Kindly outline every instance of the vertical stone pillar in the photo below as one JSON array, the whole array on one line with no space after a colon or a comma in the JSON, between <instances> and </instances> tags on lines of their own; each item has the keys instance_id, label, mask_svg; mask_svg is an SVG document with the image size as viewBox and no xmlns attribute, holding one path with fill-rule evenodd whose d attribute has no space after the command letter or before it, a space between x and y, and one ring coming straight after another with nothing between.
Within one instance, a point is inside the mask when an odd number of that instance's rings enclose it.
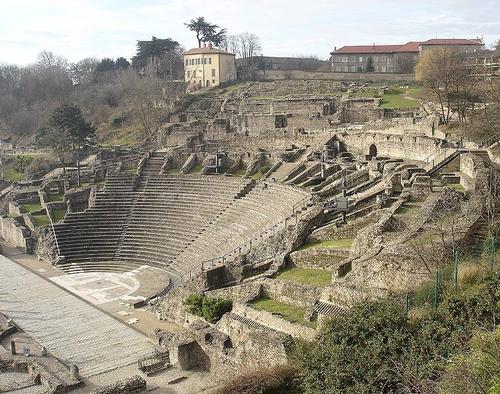
<instances>
[{"instance_id":1,"label":"vertical stone pillar","mask_svg":"<svg viewBox=\"0 0 500 394\"><path fill-rule=\"evenodd\" d=\"M15 341L11 340L13 341L10 341L11 353L12 355L16 355L16 346Z\"/></svg>"}]
</instances>

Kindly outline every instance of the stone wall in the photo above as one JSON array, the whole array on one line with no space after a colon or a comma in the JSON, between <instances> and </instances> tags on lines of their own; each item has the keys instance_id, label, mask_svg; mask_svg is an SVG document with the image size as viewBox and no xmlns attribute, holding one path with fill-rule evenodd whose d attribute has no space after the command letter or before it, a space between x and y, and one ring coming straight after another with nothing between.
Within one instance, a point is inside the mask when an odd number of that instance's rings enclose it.
<instances>
[{"instance_id":1,"label":"stone wall","mask_svg":"<svg viewBox=\"0 0 500 394\"><path fill-rule=\"evenodd\" d=\"M233 303L233 312L272 328L295 337L311 341L315 339L317 334L317 331L304 325L296 324L290 322L270 312L257 310L241 303Z\"/></svg>"},{"instance_id":2,"label":"stone wall","mask_svg":"<svg viewBox=\"0 0 500 394\"><path fill-rule=\"evenodd\" d=\"M30 231L25 227L20 224L12 218L5 217L0 219L0 237L12 245L16 247L29 254L33 253L33 240Z\"/></svg>"},{"instance_id":3,"label":"stone wall","mask_svg":"<svg viewBox=\"0 0 500 394\"><path fill-rule=\"evenodd\" d=\"M362 158L369 154L370 145L375 145L377 152L377 156L382 156L394 158L402 158L409 160L423 161L438 149L442 145L443 141L439 139L425 136L416 136L394 135L382 133L369 133L364 132L360 133L349 133L337 134L337 138L345 144L349 151L356 154Z\"/></svg>"},{"instance_id":4,"label":"stone wall","mask_svg":"<svg viewBox=\"0 0 500 394\"><path fill-rule=\"evenodd\" d=\"M410 74L369 73L350 73L328 72L313 71L291 70L266 70L255 73L258 80L266 81L279 80L325 80L348 81L355 81L359 80L368 81L402 81L407 82L414 81L414 75Z\"/></svg>"}]
</instances>

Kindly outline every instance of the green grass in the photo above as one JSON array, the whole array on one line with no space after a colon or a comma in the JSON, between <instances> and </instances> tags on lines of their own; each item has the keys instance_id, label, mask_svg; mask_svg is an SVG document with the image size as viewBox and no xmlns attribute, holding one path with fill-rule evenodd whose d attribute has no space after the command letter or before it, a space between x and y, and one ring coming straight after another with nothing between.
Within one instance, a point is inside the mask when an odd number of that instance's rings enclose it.
<instances>
[{"instance_id":1,"label":"green grass","mask_svg":"<svg viewBox=\"0 0 500 394\"><path fill-rule=\"evenodd\" d=\"M64 198L64 194L47 194L46 202L58 202L63 201Z\"/></svg>"},{"instance_id":2,"label":"green grass","mask_svg":"<svg viewBox=\"0 0 500 394\"><path fill-rule=\"evenodd\" d=\"M298 323L303 324L312 328L316 328L316 322L309 322L304 320L305 308L301 307L280 302L272 299L266 298L262 298L254 301L250 304L254 309L280 314L284 319L293 323Z\"/></svg>"},{"instance_id":3,"label":"green grass","mask_svg":"<svg viewBox=\"0 0 500 394\"><path fill-rule=\"evenodd\" d=\"M30 203L21 205L25 212L34 212L42 209L40 202L36 202L38 203Z\"/></svg>"},{"instance_id":4,"label":"green grass","mask_svg":"<svg viewBox=\"0 0 500 394\"><path fill-rule=\"evenodd\" d=\"M387 93L383 95L380 105L381 108L393 109L402 108L409 108L407 109L415 108L419 108L420 104L418 100L410 99L411 98L406 98L399 94L387 94Z\"/></svg>"},{"instance_id":5,"label":"green grass","mask_svg":"<svg viewBox=\"0 0 500 394\"><path fill-rule=\"evenodd\" d=\"M11 182L16 182L20 181L24 179L24 173L20 173L16 171L13 164L12 165L8 165L4 168L3 172L4 176L5 179Z\"/></svg>"},{"instance_id":6,"label":"green grass","mask_svg":"<svg viewBox=\"0 0 500 394\"><path fill-rule=\"evenodd\" d=\"M246 169L245 168L241 168L237 170L236 170L233 175L243 177L245 175L246 171Z\"/></svg>"},{"instance_id":7,"label":"green grass","mask_svg":"<svg viewBox=\"0 0 500 394\"><path fill-rule=\"evenodd\" d=\"M406 91L406 95L412 98L419 99L424 99L425 97L425 89L420 87L416 88L411 88Z\"/></svg>"},{"instance_id":8,"label":"green grass","mask_svg":"<svg viewBox=\"0 0 500 394\"><path fill-rule=\"evenodd\" d=\"M413 213L419 210L421 208L417 206L400 206L395 212L395 214L405 215L408 214Z\"/></svg>"},{"instance_id":9,"label":"green grass","mask_svg":"<svg viewBox=\"0 0 500 394\"><path fill-rule=\"evenodd\" d=\"M263 174L259 171L257 172L253 175L252 175L251 179L256 181L260 180L263 176Z\"/></svg>"},{"instance_id":10,"label":"green grass","mask_svg":"<svg viewBox=\"0 0 500 394\"><path fill-rule=\"evenodd\" d=\"M465 192L465 188L460 184L447 184L446 186L458 192Z\"/></svg>"},{"instance_id":11,"label":"green grass","mask_svg":"<svg viewBox=\"0 0 500 394\"><path fill-rule=\"evenodd\" d=\"M47 215L35 215L33 216L35 223L35 225L38 227L48 225L50 224L50 221Z\"/></svg>"},{"instance_id":12,"label":"green grass","mask_svg":"<svg viewBox=\"0 0 500 394\"><path fill-rule=\"evenodd\" d=\"M327 240L323 241L315 242L308 243L303 245L296 250L303 250L311 248L320 248L343 249L348 249L352 246L353 238L345 238L343 239Z\"/></svg>"},{"instance_id":13,"label":"green grass","mask_svg":"<svg viewBox=\"0 0 500 394\"><path fill-rule=\"evenodd\" d=\"M271 96L251 96L250 99L253 100L271 100L274 98Z\"/></svg>"},{"instance_id":14,"label":"green grass","mask_svg":"<svg viewBox=\"0 0 500 394\"><path fill-rule=\"evenodd\" d=\"M275 278L275 279L287 281L297 282L308 285L321 286L325 286L331 284L331 274L329 271L317 269L312 269L296 267L288 268L280 272Z\"/></svg>"},{"instance_id":15,"label":"green grass","mask_svg":"<svg viewBox=\"0 0 500 394\"><path fill-rule=\"evenodd\" d=\"M194 173L198 173L202 171L203 167L203 165L201 164L197 164L192 167L192 168L189 172L190 174Z\"/></svg>"},{"instance_id":16,"label":"green grass","mask_svg":"<svg viewBox=\"0 0 500 394\"><path fill-rule=\"evenodd\" d=\"M180 169L176 168L171 168L166 171L166 174L171 175L180 175Z\"/></svg>"},{"instance_id":17,"label":"green grass","mask_svg":"<svg viewBox=\"0 0 500 394\"><path fill-rule=\"evenodd\" d=\"M56 209L54 212L54 219L56 223L63 219L66 214L67 210L63 208L61 209Z\"/></svg>"}]
</instances>

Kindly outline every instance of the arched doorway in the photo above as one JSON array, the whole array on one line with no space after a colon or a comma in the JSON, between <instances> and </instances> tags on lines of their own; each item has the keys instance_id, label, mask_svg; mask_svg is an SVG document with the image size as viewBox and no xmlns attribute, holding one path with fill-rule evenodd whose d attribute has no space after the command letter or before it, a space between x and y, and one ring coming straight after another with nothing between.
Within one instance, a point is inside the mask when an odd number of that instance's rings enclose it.
<instances>
[{"instance_id":1,"label":"arched doorway","mask_svg":"<svg viewBox=\"0 0 500 394\"><path fill-rule=\"evenodd\" d=\"M370 159L371 159L377 156L377 148L375 144L371 144L369 148L368 157Z\"/></svg>"}]
</instances>

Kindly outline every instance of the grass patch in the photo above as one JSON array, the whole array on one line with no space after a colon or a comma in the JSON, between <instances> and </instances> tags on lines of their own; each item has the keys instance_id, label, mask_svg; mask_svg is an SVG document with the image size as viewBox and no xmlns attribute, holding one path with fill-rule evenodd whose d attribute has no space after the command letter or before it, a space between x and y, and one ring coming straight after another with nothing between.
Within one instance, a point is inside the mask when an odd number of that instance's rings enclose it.
<instances>
[{"instance_id":1,"label":"grass patch","mask_svg":"<svg viewBox=\"0 0 500 394\"><path fill-rule=\"evenodd\" d=\"M418 100L415 100L410 98L406 98L399 94L384 94L381 101L380 106L382 108L392 109L405 108L409 109L414 108L419 108L420 104Z\"/></svg>"},{"instance_id":2,"label":"grass patch","mask_svg":"<svg viewBox=\"0 0 500 394\"><path fill-rule=\"evenodd\" d=\"M321 286L325 286L331 284L331 272L324 270L303 268L297 267L287 268L279 273L274 279L297 282L308 285Z\"/></svg>"},{"instance_id":3,"label":"grass patch","mask_svg":"<svg viewBox=\"0 0 500 394\"><path fill-rule=\"evenodd\" d=\"M447 184L446 186L449 188L458 192L460 192L464 193L466 191L464 187L460 184L459 183L457 184Z\"/></svg>"},{"instance_id":4,"label":"grass patch","mask_svg":"<svg viewBox=\"0 0 500 394\"><path fill-rule=\"evenodd\" d=\"M408 96L415 99L425 99L425 89L420 87L418 88L413 88L407 89L406 94Z\"/></svg>"},{"instance_id":5,"label":"grass patch","mask_svg":"<svg viewBox=\"0 0 500 394\"><path fill-rule=\"evenodd\" d=\"M56 223L62 220L65 216L67 211L65 211L67 210L63 208L61 209L56 209L54 212L54 219Z\"/></svg>"},{"instance_id":6,"label":"grass patch","mask_svg":"<svg viewBox=\"0 0 500 394\"><path fill-rule=\"evenodd\" d=\"M311 248L321 248L344 249L348 249L352 246L353 238L346 238L342 239L328 240L308 243L303 245L296 250L303 250Z\"/></svg>"},{"instance_id":7,"label":"grass patch","mask_svg":"<svg viewBox=\"0 0 500 394\"><path fill-rule=\"evenodd\" d=\"M189 172L190 174L195 173L200 173L202 171L203 167L203 165L201 164L197 164L192 167L192 168Z\"/></svg>"},{"instance_id":8,"label":"grass patch","mask_svg":"<svg viewBox=\"0 0 500 394\"><path fill-rule=\"evenodd\" d=\"M58 202L63 201L64 197L64 194L47 194L46 201L47 202Z\"/></svg>"},{"instance_id":9,"label":"grass patch","mask_svg":"<svg viewBox=\"0 0 500 394\"><path fill-rule=\"evenodd\" d=\"M48 225L50 224L50 221L47 215L34 215L33 218L37 227Z\"/></svg>"},{"instance_id":10,"label":"grass patch","mask_svg":"<svg viewBox=\"0 0 500 394\"><path fill-rule=\"evenodd\" d=\"M181 173L179 168L171 168L166 171L166 174L171 175L180 175Z\"/></svg>"},{"instance_id":11,"label":"grass patch","mask_svg":"<svg viewBox=\"0 0 500 394\"><path fill-rule=\"evenodd\" d=\"M8 165L4 167L3 174L5 180L12 182L17 182L23 180L25 177L24 173L17 172L13 164L12 165Z\"/></svg>"},{"instance_id":12,"label":"grass patch","mask_svg":"<svg viewBox=\"0 0 500 394\"><path fill-rule=\"evenodd\" d=\"M29 203L21 205L21 206L25 212L33 212L38 211L42 209L40 202L36 202L38 203Z\"/></svg>"},{"instance_id":13,"label":"grass patch","mask_svg":"<svg viewBox=\"0 0 500 394\"><path fill-rule=\"evenodd\" d=\"M405 205L400 207L395 211L395 214L404 215L416 212L417 211L421 208L417 206L407 206Z\"/></svg>"},{"instance_id":14,"label":"grass patch","mask_svg":"<svg viewBox=\"0 0 500 394\"><path fill-rule=\"evenodd\" d=\"M246 170L245 168L241 168L237 170L236 170L233 175L237 176L242 177L246 174Z\"/></svg>"},{"instance_id":15,"label":"grass patch","mask_svg":"<svg viewBox=\"0 0 500 394\"><path fill-rule=\"evenodd\" d=\"M303 324L312 328L316 328L316 322L309 322L304 320L305 308L284 303L272 299L266 298L262 298L255 301L250 304L254 309L278 314L286 320L290 322L295 323Z\"/></svg>"}]
</instances>

